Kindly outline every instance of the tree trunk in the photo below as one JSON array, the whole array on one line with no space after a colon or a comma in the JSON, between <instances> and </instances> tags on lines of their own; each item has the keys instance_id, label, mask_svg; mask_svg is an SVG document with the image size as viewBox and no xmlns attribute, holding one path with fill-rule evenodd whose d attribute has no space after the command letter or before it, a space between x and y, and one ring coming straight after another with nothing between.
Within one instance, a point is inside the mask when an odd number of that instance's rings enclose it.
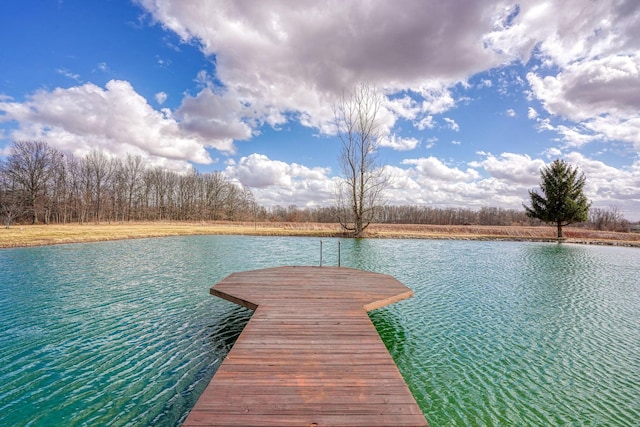
<instances>
[{"instance_id":1,"label":"tree trunk","mask_svg":"<svg viewBox=\"0 0 640 427\"><path fill-rule=\"evenodd\" d=\"M362 221L361 219L357 219L355 223L354 232L354 236L355 238L359 238L363 237L363 230Z\"/></svg>"},{"instance_id":2,"label":"tree trunk","mask_svg":"<svg viewBox=\"0 0 640 427\"><path fill-rule=\"evenodd\" d=\"M557 238L559 239L563 239L562 223L561 221L557 221Z\"/></svg>"}]
</instances>

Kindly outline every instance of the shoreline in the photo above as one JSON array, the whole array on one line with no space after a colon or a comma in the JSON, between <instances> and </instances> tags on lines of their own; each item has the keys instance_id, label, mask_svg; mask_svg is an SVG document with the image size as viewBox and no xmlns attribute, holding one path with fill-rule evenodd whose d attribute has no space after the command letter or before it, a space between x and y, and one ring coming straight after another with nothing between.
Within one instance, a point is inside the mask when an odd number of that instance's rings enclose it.
<instances>
[{"instance_id":1,"label":"shoreline","mask_svg":"<svg viewBox=\"0 0 640 427\"><path fill-rule=\"evenodd\" d=\"M29 225L16 225L0 229L0 249L133 239L196 235L233 235L311 237L326 238L351 238L343 232L338 224L312 223L231 222L226 221L214 222L150 222ZM557 242L554 226L444 226L409 224L372 224L367 230L367 238L411 239L505 241ZM564 243L634 247L640 247L640 233L626 233L599 231L566 226Z\"/></svg>"}]
</instances>

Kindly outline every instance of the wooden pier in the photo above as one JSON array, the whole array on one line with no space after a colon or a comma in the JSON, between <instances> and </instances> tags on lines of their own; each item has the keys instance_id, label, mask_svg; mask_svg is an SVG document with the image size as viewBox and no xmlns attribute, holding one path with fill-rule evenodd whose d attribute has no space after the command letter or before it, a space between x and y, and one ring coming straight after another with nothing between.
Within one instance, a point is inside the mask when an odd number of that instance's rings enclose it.
<instances>
[{"instance_id":1,"label":"wooden pier","mask_svg":"<svg viewBox=\"0 0 640 427\"><path fill-rule=\"evenodd\" d=\"M279 267L232 274L210 289L212 294L256 311L185 421L184 426L426 426L427 422L366 312L412 296L412 291L391 276L340 267Z\"/></svg>"}]
</instances>

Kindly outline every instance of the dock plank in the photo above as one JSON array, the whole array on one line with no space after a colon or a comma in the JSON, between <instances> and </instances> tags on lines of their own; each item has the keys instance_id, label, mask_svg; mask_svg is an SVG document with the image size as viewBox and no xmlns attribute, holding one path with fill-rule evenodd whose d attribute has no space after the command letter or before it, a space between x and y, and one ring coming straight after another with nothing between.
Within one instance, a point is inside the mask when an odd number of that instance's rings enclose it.
<instances>
[{"instance_id":1,"label":"dock plank","mask_svg":"<svg viewBox=\"0 0 640 427\"><path fill-rule=\"evenodd\" d=\"M244 330L185 421L184 426L291 426L428 426L426 420L366 312L411 297L412 291L391 276L346 268L330 267L280 267L232 274L211 288L211 294L255 310Z\"/></svg>"}]
</instances>

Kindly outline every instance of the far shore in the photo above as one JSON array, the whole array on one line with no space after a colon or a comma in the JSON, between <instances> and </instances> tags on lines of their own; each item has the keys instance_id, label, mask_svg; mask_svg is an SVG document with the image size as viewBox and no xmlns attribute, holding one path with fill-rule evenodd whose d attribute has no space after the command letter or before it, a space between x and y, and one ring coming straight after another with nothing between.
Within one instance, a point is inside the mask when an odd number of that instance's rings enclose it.
<instances>
[{"instance_id":1,"label":"far shore","mask_svg":"<svg viewBox=\"0 0 640 427\"><path fill-rule=\"evenodd\" d=\"M24 247L143 238L195 235L242 235L265 236L297 236L325 238L333 237L348 238L338 224L270 222L239 222L218 221L214 222L140 222L31 225L16 225L0 228L0 248ZM472 240L540 241L557 242L555 227L545 226L446 226L407 224L371 224L367 230L367 238L453 239ZM640 233L623 233L591 230L578 227L565 227L563 241L569 243L594 244L621 246L640 247Z\"/></svg>"}]
</instances>

